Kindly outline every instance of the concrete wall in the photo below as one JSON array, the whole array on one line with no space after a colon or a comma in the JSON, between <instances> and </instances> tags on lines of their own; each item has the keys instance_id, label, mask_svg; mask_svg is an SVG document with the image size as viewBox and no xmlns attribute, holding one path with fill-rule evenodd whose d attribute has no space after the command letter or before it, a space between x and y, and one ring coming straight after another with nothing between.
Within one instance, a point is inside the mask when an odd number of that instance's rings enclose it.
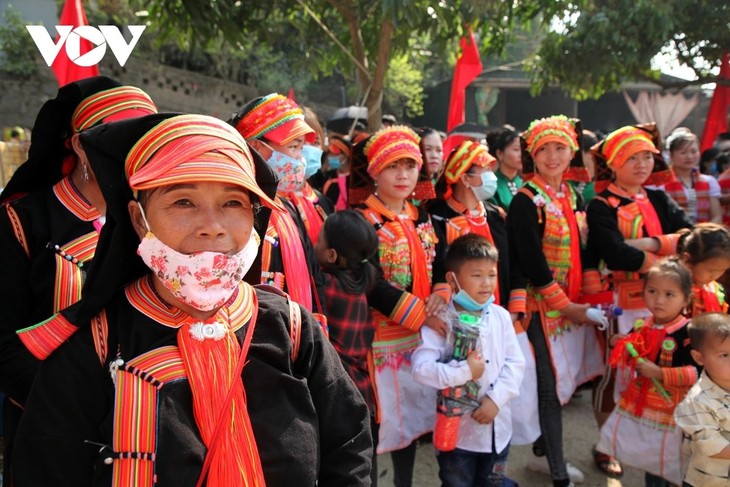
<instances>
[{"instance_id":1,"label":"concrete wall","mask_svg":"<svg viewBox=\"0 0 730 487\"><path fill-rule=\"evenodd\" d=\"M225 119L247 101L259 95L253 87L230 82L132 57L122 69L112 55L107 55L100 66L101 74L115 78L124 83L140 87L148 93L156 103L161 111L175 111L206 114ZM40 60L36 77L26 80L16 78L0 73L0 127L20 125L26 127L32 127L37 113L44 102L51 98L55 97L58 87L56 80L50 68Z\"/></svg>"}]
</instances>

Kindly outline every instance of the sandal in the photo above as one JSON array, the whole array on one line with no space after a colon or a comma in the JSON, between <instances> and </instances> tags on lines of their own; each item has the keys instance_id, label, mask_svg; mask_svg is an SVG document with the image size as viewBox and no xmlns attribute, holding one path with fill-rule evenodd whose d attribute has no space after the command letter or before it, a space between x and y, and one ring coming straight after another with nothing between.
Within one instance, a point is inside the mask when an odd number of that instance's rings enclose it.
<instances>
[{"instance_id":1,"label":"sandal","mask_svg":"<svg viewBox=\"0 0 730 487\"><path fill-rule=\"evenodd\" d=\"M598 452L594 446L592 450L594 462L597 468L603 472L608 478L618 479L622 477L623 473L623 468L616 458L602 452Z\"/></svg>"}]
</instances>

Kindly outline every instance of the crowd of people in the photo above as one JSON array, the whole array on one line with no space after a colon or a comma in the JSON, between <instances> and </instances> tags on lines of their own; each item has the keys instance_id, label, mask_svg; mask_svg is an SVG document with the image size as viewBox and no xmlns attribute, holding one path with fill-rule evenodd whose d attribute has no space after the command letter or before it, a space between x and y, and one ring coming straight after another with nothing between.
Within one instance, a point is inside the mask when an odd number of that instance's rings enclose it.
<instances>
[{"instance_id":1,"label":"crowd of people","mask_svg":"<svg viewBox=\"0 0 730 487\"><path fill-rule=\"evenodd\" d=\"M0 193L0 290L9 304L0 310L0 391L7 395L4 410L4 479L6 485L145 486L378 485L377 454L391 454L395 487L413 486L416 445L431 437L444 487L517 485L506 476L510 444L532 444L528 468L548 475L555 487L581 484L584 476L564 456L562 409L581 385L592 387L597 426L593 461L606 475L619 478L625 465L646 471L646 486L710 486L730 483L730 425L727 413L730 390L730 318L720 281L730 266L729 198L723 195L724 138L702 167L697 137L682 127L663 140L653 124L620 127L604 136L584 130L578 120L556 115L536 120L521 132L509 126L480 136L445 136L431 128L410 128L387 116L381 129L368 134L362 126L345 135L324 131L316 113L277 93L252 99L224 121L206 115L161 113L145 92L102 76L67 84L38 112L28 157Z\"/></svg>"}]
</instances>

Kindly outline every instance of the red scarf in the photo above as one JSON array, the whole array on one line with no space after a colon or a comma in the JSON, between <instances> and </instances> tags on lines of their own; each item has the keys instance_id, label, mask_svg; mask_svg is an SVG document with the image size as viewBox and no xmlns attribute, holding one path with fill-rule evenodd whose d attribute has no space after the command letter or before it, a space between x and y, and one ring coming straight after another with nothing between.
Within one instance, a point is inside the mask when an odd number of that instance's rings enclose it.
<instances>
[{"instance_id":1,"label":"red scarf","mask_svg":"<svg viewBox=\"0 0 730 487\"><path fill-rule=\"evenodd\" d=\"M316 245L320 231L324 221L323 215L318 210L314 202L317 200L317 195L308 183L306 182L301 195L294 193L289 193L285 195L296 206L304 222L307 233L313 245Z\"/></svg>"},{"instance_id":2,"label":"red scarf","mask_svg":"<svg viewBox=\"0 0 730 487\"><path fill-rule=\"evenodd\" d=\"M225 306L204 324L217 323L225 328L225 335L221 338L201 338L199 330L195 337L191 332L202 324L191 317L180 328L177 335L178 345L192 392L194 416L202 438L208 450L197 486L205 484L210 487L235 487L264 486L265 482L246 402L246 395L241 377L256 323L258 308L257 296L250 286L243 284L239 287L239 293L243 293L245 301L241 306L248 311L232 314ZM234 331L244 325L243 320L250 317L242 346L238 341Z\"/></svg>"},{"instance_id":3,"label":"red scarf","mask_svg":"<svg viewBox=\"0 0 730 487\"><path fill-rule=\"evenodd\" d=\"M571 302L576 302L580 296L582 285L582 273L580 239L580 234L571 199L572 189L569 185L561 182L561 197L551 188L539 174L535 174L531 182L549 196L551 200L559 203L563 214L565 217L569 227L570 237L570 252L573 265L568 273L568 284L567 295Z\"/></svg>"},{"instance_id":4,"label":"red scarf","mask_svg":"<svg viewBox=\"0 0 730 487\"><path fill-rule=\"evenodd\" d=\"M288 293L294 301L305 307L308 311L312 312L312 290L308 276L310 275L305 254L302 243L302 236L288 211L271 211L270 223L277 232L279 239L279 244L286 281L286 286Z\"/></svg>"}]
</instances>

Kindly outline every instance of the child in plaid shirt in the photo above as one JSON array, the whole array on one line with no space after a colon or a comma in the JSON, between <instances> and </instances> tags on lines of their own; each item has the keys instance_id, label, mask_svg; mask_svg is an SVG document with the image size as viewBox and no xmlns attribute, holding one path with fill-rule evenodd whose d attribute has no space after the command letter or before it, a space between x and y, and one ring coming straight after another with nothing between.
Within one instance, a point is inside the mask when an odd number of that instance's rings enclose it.
<instances>
[{"instance_id":1,"label":"child in plaid shirt","mask_svg":"<svg viewBox=\"0 0 730 487\"><path fill-rule=\"evenodd\" d=\"M368 404L370 410L374 412L374 397L371 380L367 366L367 355L370 349L374 334L374 326L366 295L374 285L378 273L370 259L378 250L378 238L374 229L358 211L344 210L331 215L325 222L315 248L315 254L325 273L326 284L325 289L328 311L329 338L337 351L344 366Z\"/></svg>"}]
</instances>

